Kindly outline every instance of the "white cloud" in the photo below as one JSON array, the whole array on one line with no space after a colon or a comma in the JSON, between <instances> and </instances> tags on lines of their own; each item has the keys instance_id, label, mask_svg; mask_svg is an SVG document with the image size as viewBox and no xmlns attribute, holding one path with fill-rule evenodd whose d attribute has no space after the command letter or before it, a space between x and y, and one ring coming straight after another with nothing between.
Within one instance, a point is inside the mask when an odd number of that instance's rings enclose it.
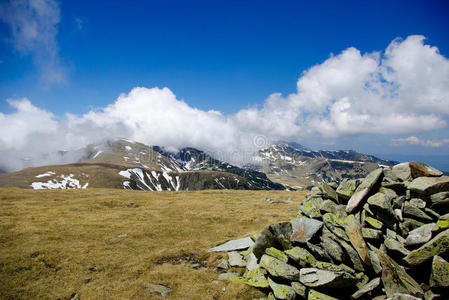
<instances>
[{"instance_id":1,"label":"white cloud","mask_svg":"<svg viewBox=\"0 0 449 300\"><path fill-rule=\"evenodd\" d=\"M12 35L12 42L16 50L23 55L32 55L34 63L39 70L42 81L47 85L65 82L66 78L65 70L61 64L59 54L58 46L56 40L56 36L58 32L57 26L60 21L60 11L59 4L54 0L10 0L0 4L0 19L10 27Z\"/></svg>"},{"instance_id":2,"label":"white cloud","mask_svg":"<svg viewBox=\"0 0 449 300\"><path fill-rule=\"evenodd\" d=\"M416 145L428 147L432 147L436 148L444 146L449 145L449 139L421 139L415 136L410 136L406 138L400 138L392 139L392 143L395 147L396 146L407 144L412 145Z\"/></svg>"},{"instance_id":3,"label":"white cloud","mask_svg":"<svg viewBox=\"0 0 449 300\"><path fill-rule=\"evenodd\" d=\"M270 141L287 140L309 143L319 141L331 144L341 138L359 135L380 135L413 134L445 128L449 114L449 60L440 54L437 48L425 45L423 36L411 36L404 40L395 39L382 54L377 52L364 54L352 47L305 71L297 81L297 93L285 96L275 93L268 97L261 108L254 107L226 116L216 111L203 111L192 107L180 100L167 88L134 88L127 94L123 94L112 104L79 116L67 114L64 118L58 120L50 113L35 107L28 101L10 102L17 111L11 114L0 114L0 121L10 125L0 127L0 139L1 169L12 152L18 157L30 153L23 149L30 149L42 156L50 150L75 149L102 138L125 137L148 144L175 147L191 146L213 152L221 158L236 163L244 161L256 147L268 145ZM425 141L417 144L436 145L437 141Z\"/></svg>"}]
</instances>

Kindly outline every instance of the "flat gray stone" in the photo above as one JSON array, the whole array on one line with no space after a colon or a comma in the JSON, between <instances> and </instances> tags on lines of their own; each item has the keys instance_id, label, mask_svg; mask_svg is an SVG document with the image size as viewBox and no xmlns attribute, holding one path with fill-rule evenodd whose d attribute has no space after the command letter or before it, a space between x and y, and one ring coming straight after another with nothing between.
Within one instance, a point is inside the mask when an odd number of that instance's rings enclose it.
<instances>
[{"instance_id":1,"label":"flat gray stone","mask_svg":"<svg viewBox=\"0 0 449 300\"><path fill-rule=\"evenodd\" d=\"M356 209L369 193L373 186L377 184L381 179L383 175L383 170L380 168L371 172L362 182L357 188L355 192L351 197L347 204L346 209L346 213L350 213L355 209Z\"/></svg>"},{"instance_id":2,"label":"flat gray stone","mask_svg":"<svg viewBox=\"0 0 449 300\"><path fill-rule=\"evenodd\" d=\"M449 253L449 228L434 237L429 241L423 245L421 247L410 252L403 260L405 262L410 266L416 266L428 261L436 255L444 255Z\"/></svg>"},{"instance_id":3,"label":"flat gray stone","mask_svg":"<svg viewBox=\"0 0 449 300\"><path fill-rule=\"evenodd\" d=\"M449 287L449 263L441 257L439 256L434 256L432 264L432 268L430 280L429 282L431 287L440 287L445 288Z\"/></svg>"},{"instance_id":4,"label":"flat gray stone","mask_svg":"<svg viewBox=\"0 0 449 300\"><path fill-rule=\"evenodd\" d=\"M430 223L421 226L409 232L404 245L409 246L423 244L427 242L431 239L432 235L432 230L435 226L435 223Z\"/></svg>"},{"instance_id":5,"label":"flat gray stone","mask_svg":"<svg viewBox=\"0 0 449 300\"><path fill-rule=\"evenodd\" d=\"M357 281L355 277L347 273L343 272L336 272L314 268L302 268L300 271L300 275L299 279L301 283L309 287L314 288L320 287L321 288L348 288L353 286Z\"/></svg>"},{"instance_id":6,"label":"flat gray stone","mask_svg":"<svg viewBox=\"0 0 449 300\"><path fill-rule=\"evenodd\" d=\"M286 263L280 260L275 258L268 255L263 255L259 263L261 267L265 269L273 276L279 277L290 280L294 281L298 280L299 272L297 268Z\"/></svg>"},{"instance_id":7,"label":"flat gray stone","mask_svg":"<svg viewBox=\"0 0 449 300\"><path fill-rule=\"evenodd\" d=\"M290 240L302 243L307 243L310 239L314 237L317 232L322 228L323 222L315 219L307 218L298 218L291 220L292 228L292 232Z\"/></svg>"},{"instance_id":8,"label":"flat gray stone","mask_svg":"<svg viewBox=\"0 0 449 300\"><path fill-rule=\"evenodd\" d=\"M230 251L232 252L228 252L228 262L230 266L239 267L245 267L246 265L246 263L243 258L241 254L235 251Z\"/></svg>"},{"instance_id":9,"label":"flat gray stone","mask_svg":"<svg viewBox=\"0 0 449 300\"><path fill-rule=\"evenodd\" d=\"M255 256L253 252L251 252L245 257L246 259L246 267L248 270L252 270L259 269L260 266L259 265L257 261L257 257Z\"/></svg>"},{"instance_id":10,"label":"flat gray stone","mask_svg":"<svg viewBox=\"0 0 449 300\"><path fill-rule=\"evenodd\" d=\"M363 296L372 291L379 286L380 282L380 277L376 277L378 278L373 279L363 286L356 292L350 297L353 299L357 299Z\"/></svg>"},{"instance_id":11,"label":"flat gray stone","mask_svg":"<svg viewBox=\"0 0 449 300\"><path fill-rule=\"evenodd\" d=\"M268 282L270 287L271 288L276 299L288 300L292 300L296 298L296 294L295 290L292 287L287 285L279 284L268 278Z\"/></svg>"},{"instance_id":12,"label":"flat gray stone","mask_svg":"<svg viewBox=\"0 0 449 300\"><path fill-rule=\"evenodd\" d=\"M449 176L443 176L441 177L419 177L413 180L408 187L410 191L416 194L421 195L430 195L442 192L449 192Z\"/></svg>"},{"instance_id":13,"label":"flat gray stone","mask_svg":"<svg viewBox=\"0 0 449 300\"><path fill-rule=\"evenodd\" d=\"M334 200L334 201L338 202L337 198L337 194L335 190L331 186L324 182L321 182L319 186L319 187L322 192L326 197L326 198Z\"/></svg>"},{"instance_id":14,"label":"flat gray stone","mask_svg":"<svg viewBox=\"0 0 449 300\"><path fill-rule=\"evenodd\" d=\"M254 241L249 237L239 239L235 240L231 240L225 243L213 248L207 249L209 250L206 251L211 252L230 251L246 249L253 246L254 245Z\"/></svg>"}]
</instances>

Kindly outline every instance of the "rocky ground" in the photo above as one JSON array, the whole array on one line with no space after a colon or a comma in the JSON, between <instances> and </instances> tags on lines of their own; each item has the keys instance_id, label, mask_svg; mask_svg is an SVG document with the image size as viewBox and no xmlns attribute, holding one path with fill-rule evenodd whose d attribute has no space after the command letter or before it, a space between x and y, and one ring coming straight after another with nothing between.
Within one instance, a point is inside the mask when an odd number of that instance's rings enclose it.
<instances>
[{"instance_id":1,"label":"rocky ground","mask_svg":"<svg viewBox=\"0 0 449 300\"><path fill-rule=\"evenodd\" d=\"M373 171L364 179L344 180L339 185L322 183L312 189L300 206L298 217L288 222L279 223L268 226L254 239L247 238L225 244L209 251L228 251L229 260L224 260L218 267L226 270L230 267L242 267L241 272L224 272L219 279L250 285L264 291L270 299L449 299L449 178L436 169L420 163L412 162L397 165L391 168L380 168Z\"/></svg>"}]
</instances>

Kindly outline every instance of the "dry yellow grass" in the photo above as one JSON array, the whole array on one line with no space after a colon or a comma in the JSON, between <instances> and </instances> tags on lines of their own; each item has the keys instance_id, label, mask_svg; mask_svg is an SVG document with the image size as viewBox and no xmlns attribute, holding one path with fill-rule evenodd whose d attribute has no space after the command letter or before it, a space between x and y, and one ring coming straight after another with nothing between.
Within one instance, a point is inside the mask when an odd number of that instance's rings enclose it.
<instances>
[{"instance_id":1,"label":"dry yellow grass","mask_svg":"<svg viewBox=\"0 0 449 300\"><path fill-rule=\"evenodd\" d=\"M257 233L266 225L295 217L299 204L306 192L267 191L242 191L146 192L104 189L70 190L50 190L40 191L0 188L0 299L69 299L72 294L79 293L82 299L151 299L156 297L146 292L143 284L150 282L167 285L173 289L171 299L249 299L262 296L261 292L244 285L216 280L219 274L215 267L226 254L222 253L209 253L204 250L226 241ZM292 204L267 204L265 196L275 200L294 199ZM183 262L188 258L207 267L195 269L191 262Z\"/></svg>"}]
</instances>

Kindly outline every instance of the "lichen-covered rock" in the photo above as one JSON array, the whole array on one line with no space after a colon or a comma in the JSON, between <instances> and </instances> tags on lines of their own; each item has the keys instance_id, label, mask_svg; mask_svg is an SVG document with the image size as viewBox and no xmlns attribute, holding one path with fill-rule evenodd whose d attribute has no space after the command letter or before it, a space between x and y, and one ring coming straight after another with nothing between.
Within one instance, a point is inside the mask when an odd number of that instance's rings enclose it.
<instances>
[{"instance_id":1,"label":"lichen-covered rock","mask_svg":"<svg viewBox=\"0 0 449 300\"><path fill-rule=\"evenodd\" d=\"M319 187L323 194L324 194L326 198L331 199L337 202L338 204L338 200L336 191L328 184L324 182L319 183Z\"/></svg>"},{"instance_id":2,"label":"lichen-covered rock","mask_svg":"<svg viewBox=\"0 0 449 300\"><path fill-rule=\"evenodd\" d=\"M362 201L366 198L372 188L382 179L383 173L382 169L379 168L371 172L362 182L357 188L355 192L351 197L347 204L346 209L346 213L350 213L359 206Z\"/></svg>"},{"instance_id":3,"label":"lichen-covered rock","mask_svg":"<svg viewBox=\"0 0 449 300\"><path fill-rule=\"evenodd\" d=\"M276 247L282 247L283 250L291 248L291 244L290 237L292 233L292 224L289 222L282 222L272 225L266 226L258 237L253 247L253 252L258 259L265 253L265 248Z\"/></svg>"},{"instance_id":4,"label":"lichen-covered rock","mask_svg":"<svg viewBox=\"0 0 449 300\"><path fill-rule=\"evenodd\" d=\"M432 235L432 230L435 226L435 223L430 223L421 226L409 232L409 233L406 239L405 244L406 246L410 246L423 244L427 242L431 239Z\"/></svg>"},{"instance_id":5,"label":"lichen-covered rock","mask_svg":"<svg viewBox=\"0 0 449 300\"><path fill-rule=\"evenodd\" d=\"M410 275L405 272L404 268L397 263L386 254L380 251L377 253L380 260L382 267L382 280L385 291L388 297L393 297L397 293L402 293L409 294L413 296L422 297L424 296L424 292L420 286Z\"/></svg>"},{"instance_id":6,"label":"lichen-covered rock","mask_svg":"<svg viewBox=\"0 0 449 300\"><path fill-rule=\"evenodd\" d=\"M374 229L370 228L362 228L361 230L363 238L366 240L370 240L379 241L382 239L382 234L383 234L381 230Z\"/></svg>"},{"instance_id":7,"label":"lichen-covered rock","mask_svg":"<svg viewBox=\"0 0 449 300\"><path fill-rule=\"evenodd\" d=\"M311 289L308 294L308 295L307 299L310 300L338 300L338 299L325 294L312 289Z\"/></svg>"},{"instance_id":8,"label":"lichen-covered rock","mask_svg":"<svg viewBox=\"0 0 449 300\"><path fill-rule=\"evenodd\" d=\"M401 231L401 233L403 236L407 236L409 232L420 227L424 225L424 223L413 219L411 218L404 218L404 221L400 223L399 224L399 228Z\"/></svg>"},{"instance_id":9,"label":"lichen-covered rock","mask_svg":"<svg viewBox=\"0 0 449 300\"><path fill-rule=\"evenodd\" d=\"M425 196L434 194L442 192L449 192L449 176L443 176L441 177L419 177L413 180L411 184L408 187L411 192L417 195L421 195Z\"/></svg>"},{"instance_id":10,"label":"lichen-covered rock","mask_svg":"<svg viewBox=\"0 0 449 300\"><path fill-rule=\"evenodd\" d=\"M295 299L296 295L295 291L292 287L287 285L279 284L268 278L268 280L270 287L271 288L276 299L283 299L290 300Z\"/></svg>"},{"instance_id":11,"label":"lichen-covered rock","mask_svg":"<svg viewBox=\"0 0 449 300\"><path fill-rule=\"evenodd\" d=\"M437 222L435 226L432 230L434 232L438 232L444 230L449 229L449 213L439 217Z\"/></svg>"},{"instance_id":12,"label":"lichen-covered rock","mask_svg":"<svg viewBox=\"0 0 449 300\"><path fill-rule=\"evenodd\" d=\"M370 265L370 260L368 250L369 250L367 245L363 238L361 231L361 226L357 219L356 219L354 215L349 215L345 220L345 230L349 238L352 245L359 255L361 259L366 265Z\"/></svg>"},{"instance_id":13,"label":"lichen-covered rock","mask_svg":"<svg viewBox=\"0 0 449 300\"><path fill-rule=\"evenodd\" d=\"M449 207L449 192L439 192L441 193L437 193L430 196L431 206L431 208L438 210L445 209L447 210Z\"/></svg>"},{"instance_id":14,"label":"lichen-covered rock","mask_svg":"<svg viewBox=\"0 0 449 300\"><path fill-rule=\"evenodd\" d=\"M268 255L278 259L286 263L287 263L288 259L287 255L283 252L280 250L273 247L272 247L265 249L265 253Z\"/></svg>"},{"instance_id":15,"label":"lichen-covered rock","mask_svg":"<svg viewBox=\"0 0 449 300\"><path fill-rule=\"evenodd\" d=\"M410 252L405 248L403 244L396 240L392 238L387 238L384 240L384 244L388 250L388 252L392 254L393 255L400 255L405 256L409 254Z\"/></svg>"},{"instance_id":16,"label":"lichen-covered rock","mask_svg":"<svg viewBox=\"0 0 449 300\"><path fill-rule=\"evenodd\" d=\"M364 285L356 292L350 297L353 299L358 299L368 294L378 287L380 283L380 277L378 277L370 281Z\"/></svg>"},{"instance_id":17,"label":"lichen-covered rock","mask_svg":"<svg viewBox=\"0 0 449 300\"><path fill-rule=\"evenodd\" d=\"M436 255L443 255L449 253L449 229L440 233L419 248L410 252L403 260L406 263L410 266L414 266L419 265L431 259Z\"/></svg>"},{"instance_id":18,"label":"lichen-covered rock","mask_svg":"<svg viewBox=\"0 0 449 300\"><path fill-rule=\"evenodd\" d=\"M228 280L233 277L239 277L240 275L239 273L233 272L229 272L227 273L223 273L219 274L218 280L222 281L223 280Z\"/></svg>"},{"instance_id":19,"label":"lichen-covered rock","mask_svg":"<svg viewBox=\"0 0 449 300\"><path fill-rule=\"evenodd\" d=\"M338 196L339 200L347 202L351 197L360 183L361 182L357 179L344 179L339 185L336 191L336 192Z\"/></svg>"},{"instance_id":20,"label":"lichen-covered rock","mask_svg":"<svg viewBox=\"0 0 449 300\"><path fill-rule=\"evenodd\" d=\"M320 203L324 200L321 198L308 198L310 199L306 199L301 203L300 208L301 212L303 213L310 218L319 218L321 217L320 208Z\"/></svg>"},{"instance_id":21,"label":"lichen-covered rock","mask_svg":"<svg viewBox=\"0 0 449 300\"><path fill-rule=\"evenodd\" d=\"M419 208L415 206L410 202L405 202L404 205L403 212L404 216L410 217L417 220L425 222L432 222L433 218L428 215L423 211Z\"/></svg>"},{"instance_id":22,"label":"lichen-covered rock","mask_svg":"<svg viewBox=\"0 0 449 300\"><path fill-rule=\"evenodd\" d=\"M396 216L391 205L391 199L384 193L379 192L368 198L367 202L368 202L370 209L373 213L382 223L386 224L389 228L393 228L396 222Z\"/></svg>"},{"instance_id":23,"label":"lichen-covered rock","mask_svg":"<svg viewBox=\"0 0 449 300\"><path fill-rule=\"evenodd\" d=\"M292 247L294 248L285 251L285 254L291 259L303 267L308 266L312 266L316 263L316 259L315 258L310 252L303 248L299 247Z\"/></svg>"},{"instance_id":24,"label":"lichen-covered rock","mask_svg":"<svg viewBox=\"0 0 449 300\"><path fill-rule=\"evenodd\" d=\"M292 282L291 285L292 289L293 288L297 295L301 296L302 298L306 298L307 294L307 287L305 286L299 282Z\"/></svg>"},{"instance_id":25,"label":"lichen-covered rock","mask_svg":"<svg viewBox=\"0 0 449 300\"><path fill-rule=\"evenodd\" d=\"M431 287L442 287L446 288L449 287L449 263L441 257L439 256L434 256L432 264L432 269L429 283Z\"/></svg>"},{"instance_id":26,"label":"lichen-covered rock","mask_svg":"<svg viewBox=\"0 0 449 300\"><path fill-rule=\"evenodd\" d=\"M337 242L330 238L326 237L321 237L321 242L320 244L322 247L329 255L334 261L339 263L343 262L344 257L344 253L341 247Z\"/></svg>"},{"instance_id":27,"label":"lichen-covered rock","mask_svg":"<svg viewBox=\"0 0 449 300\"><path fill-rule=\"evenodd\" d=\"M368 216L367 215L364 219L364 224L366 224L376 229L381 230L383 227L383 223L380 221L372 217Z\"/></svg>"},{"instance_id":28,"label":"lichen-covered rock","mask_svg":"<svg viewBox=\"0 0 449 300\"><path fill-rule=\"evenodd\" d=\"M292 233L289 240L293 241L303 243L309 242L321 228L324 223L316 219L306 218L297 218L292 220L291 219L292 229Z\"/></svg>"},{"instance_id":29,"label":"lichen-covered rock","mask_svg":"<svg viewBox=\"0 0 449 300\"><path fill-rule=\"evenodd\" d=\"M263 255L259 263L261 267L265 269L273 276L280 277L285 279L294 281L298 279L299 274L299 270L295 267L288 264L280 260L275 258L268 255Z\"/></svg>"},{"instance_id":30,"label":"lichen-covered rock","mask_svg":"<svg viewBox=\"0 0 449 300\"><path fill-rule=\"evenodd\" d=\"M357 280L354 276L348 273L344 272L336 272L314 268L302 268L300 271L299 281L303 284L309 287L314 288L320 287L321 288L353 288Z\"/></svg>"},{"instance_id":31,"label":"lichen-covered rock","mask_svg":"<svg viewBox=\"0 0 449 300\"><path fill-rule=\"evenodd\" d=\"M269 284L265 276L262 271L263 270L257 269L253 270L246 271L242 277L236 276L231 276L231 277L227 279L232 282L237 282L246 284L255 287L262 288L266 288L270 285Z\"/></svg>"}]
</instances>

